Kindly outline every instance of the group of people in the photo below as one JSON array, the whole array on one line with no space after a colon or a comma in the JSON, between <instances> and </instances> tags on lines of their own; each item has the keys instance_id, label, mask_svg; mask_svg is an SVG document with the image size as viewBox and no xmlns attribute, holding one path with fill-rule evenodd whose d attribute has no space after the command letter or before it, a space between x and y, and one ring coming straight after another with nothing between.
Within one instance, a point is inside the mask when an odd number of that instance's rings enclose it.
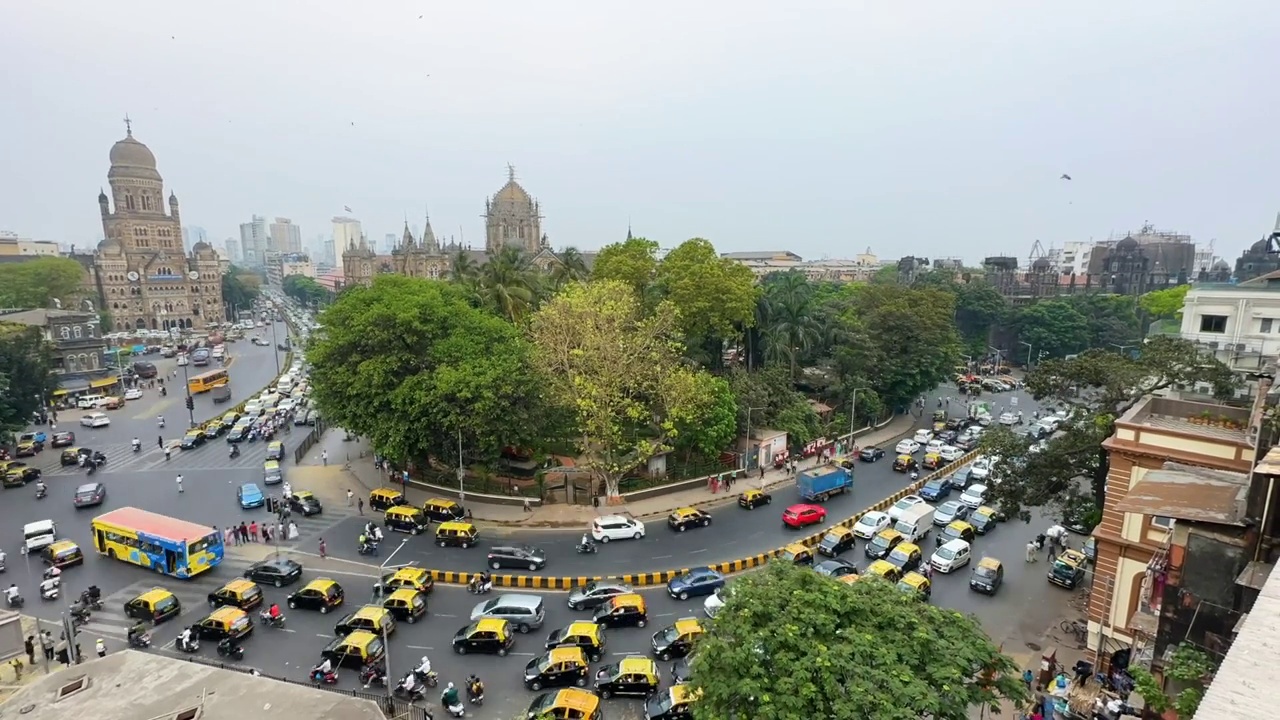
<instances>
[{"instance_id":1,"label":"group of people","mask_svg":"<svg viewBox=\"0 0 1280 720\"><path fill-rule=\"evenodd\" d=\"M376 551L378 546L383 539L382 530L374 522L368 522L358 537L358 549L362 552L367 552Z\"/></svg>"},{"instance_id":2,"label":"group of people","mask_svg":"<svg viewBox=\"0 0 1280 720\"><path fill-rule=\"evenodd\" d=\"M1026 544L1026 562L1036 562L1038 558L1038 553L1048 547L1047 560L1052 563L1062 551L1068 548L1068 532L1065 527L1055 524Z\"/></svg>"}]
</instances>

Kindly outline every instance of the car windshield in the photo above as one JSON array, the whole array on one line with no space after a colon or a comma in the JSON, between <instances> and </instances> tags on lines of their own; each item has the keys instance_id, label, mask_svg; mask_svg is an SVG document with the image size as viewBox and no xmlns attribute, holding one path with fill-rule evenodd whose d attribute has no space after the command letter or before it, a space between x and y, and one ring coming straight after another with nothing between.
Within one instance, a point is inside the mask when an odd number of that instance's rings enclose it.
<instances>
[{"instance_id":1,"label":"car windshield","mask_svg":"<svg viewBox=\"0 0 1280 720\"><path fill-rule=\"evenodd\" d=\"M900 510L904 510L909 508L917 504L914 500L904 499L895 504L895 508Z\"/></svg>"},{"instance_id":2,"label":"car windshield","mask_svg":"<svg viewBox=\"0 0 1280 720\"><path fill-rule=\"evenodd\" d=\"M896 547L888 556L890 562L897 564L900 563L906 563L910 559L907 553Z\"/></svg>"},{"instance_id":3,"label":"car windshield","mask_svg":"<svg viewBox=\"0 0 1280 720\"><path fill-rule=\"evenodd\" d=\"M955 501L947 501L938 507L938 512L942 514L953 514L959 509L959 503Z\"/></svg>"},{"instance_id":4,"label":"car windshield","mask_svg":"<svg viewBox=\"0 0 1280 720\"><path fill-rule=\"evenodd\" d=\"M864 516L859 519L857 524L863 526L874 527L877 523L875 519L868 516Z\"/></svg>"},{"instance_id":5,"label":"car windshield","mask_svg":"<svg viewBox=\"0 0 1280 720\"><path fill-rule=\"evenodd\" d=\"M974 570L974 576L983 579L990 579L995 576L995 572L988 568L980 566Z\"/></svg>"},{"instance_id":6,"label":"car windshield","mask_svg":"<svg viewBox=\"0 0 1280 720\"><path fill-rule=\"evenodd\" d=\"M925 485L924 489L932 491L940 491L943 487L943 483L940 481L934 480L936 481L931 481Z\"/></svg>"},{"instance_id":7,"label":"car windshield","mask_svg":"<svg viewBox=\"0 0 1280 720\"><path fill-rule=\"evenodd\" d=\"M660 635L661 640L668 643L672 643L678 639L679 633L674 626L670 626L661 632Z\"/></svg>"},{"instance_id":8,"label":"car windshield","mask_svg":"<svg viewBox=\"0 0 1280 720\"><path fill-rule=\"evenodd\" d=\"M871 544L876 547L881 548L887 548L889 545L889 539L882 535L878 535L872 539Z\"/></svg>"},{"instance_id":9,"label":"car windshield","mask_svg":"<svg viewBox=\"0 0 1280 720\"><path fill-rule=\"evenodd\" d=\"M953 559L955 555L953 551L949 549L944 546L944 547L938 549L935 553L937 557L944 560L948 560Z\"/></svg>"}]
</instances>

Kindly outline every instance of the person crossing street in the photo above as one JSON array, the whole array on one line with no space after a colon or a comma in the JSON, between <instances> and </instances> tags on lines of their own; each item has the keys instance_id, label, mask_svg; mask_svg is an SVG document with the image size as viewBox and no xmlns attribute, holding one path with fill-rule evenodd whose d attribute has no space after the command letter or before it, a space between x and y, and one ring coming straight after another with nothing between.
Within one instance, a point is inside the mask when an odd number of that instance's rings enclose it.
<instances>
[{"instance_id":1,"label":"person crossing street","mask_svg":"<svg viewBox=\"0 0 1280 720\"><path fill-rule=\"evenodd\" d=\"M181 494L184 492L183 483L183 475L179 474L176 479L178 493Z\"/></svg>"}]
</instances>

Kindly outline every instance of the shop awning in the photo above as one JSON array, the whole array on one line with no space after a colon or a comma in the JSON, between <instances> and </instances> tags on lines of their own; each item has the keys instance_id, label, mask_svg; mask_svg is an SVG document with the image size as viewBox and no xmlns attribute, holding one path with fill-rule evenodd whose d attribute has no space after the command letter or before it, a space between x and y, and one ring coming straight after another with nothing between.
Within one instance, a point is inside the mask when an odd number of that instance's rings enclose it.
<instances>
[{"instance_id":1,"label":"shop awning","mask_svg":"<svg viewBox=\"0 0 1280 720\"><path fill-rule=\"evenodd\" d=\"M81 377L60 380L59 385L59 389L53 394L58 395L80 392L90 389L90 382L88 378Z\"/></svg>"},{"instance_id":2,"label":"shop awning","mask_svg":"<svg viewBox=\"0 0 1280 720\"><path fill-rule=\"evenodd\" d=\"M103 388L110 387L117 384L119 381L119 377L112 377L94 380L90 382L90 388Z\"/></svg>"}]
</instances>

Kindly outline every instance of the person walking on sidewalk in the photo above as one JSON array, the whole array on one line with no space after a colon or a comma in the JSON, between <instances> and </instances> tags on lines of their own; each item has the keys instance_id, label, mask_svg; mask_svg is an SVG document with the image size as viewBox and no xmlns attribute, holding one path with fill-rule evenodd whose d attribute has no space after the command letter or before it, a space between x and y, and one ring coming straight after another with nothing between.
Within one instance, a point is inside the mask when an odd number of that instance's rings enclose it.
<instances>
[{"instance_id":1,"label":"person walking on sidewalk","mask_svg":"<svg viewBox=\"0 0 1280 720\"><path fill-rule=\"evenodd\" d=\"M28 656L29 660L28 664L34 667L35 663L35 648L34 635L28 635L25 641L24 646L25 651Z\"/></svg>"},{"instance_id":2,"label":"person walking on sidewalk","mask_svg":"<svg viewBox=\"0 0 1280 720\"><path fill-rule=\"evenodd\" d=\"M349 507L353 505L353 500L354 494L352 490L348 488L346 492L347 506Z\"/></svg>"},{"instance_id":3,"label":"person walking on sidewalk","mask_svg":"<svg viewBox=\"0 0 1280 720\"><path fill-rule=\"evenodd\" d=\"M103 639L99 638L96 642L96 652L99 658L103 658L107 653L106 645Z\"/></svg>"},{"instance_id":4,"label":"person walking on sidewalk","mask_svg":"<svg viewBox=\"0 0 1280 720\"><path fill-rule=\"evenodd\" d=\"M249 533L250 537L253 542L259 542L259 527L255 519L249 526Z\"/></svg>"},{"instance_id":5,"label":"person walking on sidewalk","mask_svg":"<svg viewBox=\"0 0 1280 720\"><path fill-rule=\"evenodd\" d=\"M181 494L184 492L183 485L183 476L179 473L176 478L177 489L179 494Z\"/></svg>"},{"instance_id":6,"label":"person walking on sidewalk","mask_svg":"<svg viewBox=\"0 0 1280 720\"><path fill-rule=\"evenodd\" d=\"M323 466L327 466L328 454L327 450L323 450L321 454L322 464Z\"/></svg>"},{"instance_id":7,"label":"person walking on sidewalk","mask_svg":"<svg viewBox=\"0 0 1280 720\"><path fill-rule=\"evenodd\" d=\"M525 497L523 500L523 512L532 513L531 502L529 498Z\"/></svg>"}]
</instances>

